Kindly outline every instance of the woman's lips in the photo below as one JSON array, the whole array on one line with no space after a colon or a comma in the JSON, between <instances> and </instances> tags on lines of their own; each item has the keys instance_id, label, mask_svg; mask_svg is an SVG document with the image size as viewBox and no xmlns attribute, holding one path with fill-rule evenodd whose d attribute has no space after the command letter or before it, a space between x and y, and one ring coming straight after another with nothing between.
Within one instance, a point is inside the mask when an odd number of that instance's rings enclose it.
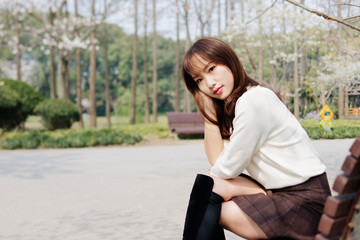
<instances>
[{"instance_id":1,"label":"woman's lips","mask_svg":"<svg viewBox=\"0 0 360 240\"><path fill-rule=\"evenodd\" d=\"M217 95L221 93L223 89L222 85L221 87L216 88L213 92L216 96Z\"/></svg>"}]
</instances>

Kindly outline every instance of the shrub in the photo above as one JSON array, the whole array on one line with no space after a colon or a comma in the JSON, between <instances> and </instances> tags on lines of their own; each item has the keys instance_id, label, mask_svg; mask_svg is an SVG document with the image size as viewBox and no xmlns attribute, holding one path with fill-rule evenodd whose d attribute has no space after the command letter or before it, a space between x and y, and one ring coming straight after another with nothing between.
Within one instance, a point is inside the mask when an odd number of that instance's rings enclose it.
<instances>
[{"instance_id":1,"label":"shrub","mask_svg":"<svg viewBox=\"0 0 360 240\"><path fill-rule=\"evenodd\" d=\"M35 111L38 114L42 117L43 123L46 128L50 130L65 128L70 128L73 122L79 120L80 114L77 108L74 103L67 99L47 99L42 102L36 106Z\"/></svg>"},{"instance_id":2,"label":"shrub","mask_svg":"<svg viewBox=\"0 0 360 240\"><path fill-rule=\"evenodd\" d=\"M33 149L37 148L40 144L40 135L38 132L34 131L32 132L19 132L12 136L1 141L1 147L5 149L13 149L22 148Z\"/></svg>"},{"instance_id":3,"label":"shrub","mask_svg":"<svg viewBox=\"0 0 360 240\"><path fill-rule=\"evenodd\" d=\"M334 122L332 129L332 131L327 131L325 130L320 126L318 121L303 121L302 124L304 128L308 134L310 138L315 140L318 139L333 139L352 138L360 136L360 125L354 123L354 125L351 124L352 121L347 121L347 124L335 121Z\"/></svg>"},{"instance_id":4,"label":"shrub","mask_svg":"<svg viewBox=\"0 0 360 240\"><path fill-rule=\"evenodd\" d=\"M19 96L16 92L12 90L8 87L4 85L0 85L0 107L3 108L11 108L16 107L19 103L20 101Z\"/></svg>"},{"instance_id":5,"label":"shrub","mask_svg":"<svg viewBox=\"0 0 360 240\"><path fill-rule=\"evenodd\" d=\"M137 134L129 134L117 129L85 129L77 130L71 129L69 130L59 130L50 132L42 130L42 131L13 132L6 134L2 140L0 140L0 147L4 149L31 148L54 148L87 147L112 145L133 144L142 141L142 137Z\"/></svg>"},{"instance_id":6,"label":"shrub","mask_svg":"<svg viewBox=\"0 0 360 240\"><path fill-rule=\"evenodd\" d=\"M0 117L0 128L6 130L10 130L18 126L24 122L29 115L33 113L34 108L43 98L40 93L30 86L24 82L19 81L10 79L0 79L0 108L1 112Z\"/></svg>"},{"instance_id":7,"label":"shrub","mask_svg":"<svg viewBox=\"0 0 360 240\"><path fill-rule=\"evenodd\" d=\"M19 117L21 105L19 96L17 93L6 86L0 86L0 128L4 129L5 130L10 130L14 128L20 124L20 117Z\"/></svg>"}]
</instances>

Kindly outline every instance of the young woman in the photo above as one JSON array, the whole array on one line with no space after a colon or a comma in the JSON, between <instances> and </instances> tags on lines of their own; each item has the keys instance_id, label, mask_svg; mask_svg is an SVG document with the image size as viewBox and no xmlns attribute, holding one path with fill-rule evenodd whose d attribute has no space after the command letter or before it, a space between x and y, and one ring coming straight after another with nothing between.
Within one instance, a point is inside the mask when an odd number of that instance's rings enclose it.
<instances>
[{"instance_id":1,"label":"young woman","mask_svg":"<svg viewBox=\"0 0 360 240\"><path fill-rule=\"evenodd\" d=\"M183 236L183 240L198 239L196 240L225 239L223 229L224 228L246 239L265 239L276 238L305 240L314 238L326 197L331 194L325 171L325 166L320 160L307 134L296 119L273 91L260 85L248 76L234 51L222 41L212 38L204 38L197 41L187 52L184 57L182 67L183 78L188 89L192 94L199 110L205 121L204 145L207 158L212 167L207 173L197 175L191 194L186 216ZM243 174L246 169L247 175Z\"/></svg>"}]
</instances>

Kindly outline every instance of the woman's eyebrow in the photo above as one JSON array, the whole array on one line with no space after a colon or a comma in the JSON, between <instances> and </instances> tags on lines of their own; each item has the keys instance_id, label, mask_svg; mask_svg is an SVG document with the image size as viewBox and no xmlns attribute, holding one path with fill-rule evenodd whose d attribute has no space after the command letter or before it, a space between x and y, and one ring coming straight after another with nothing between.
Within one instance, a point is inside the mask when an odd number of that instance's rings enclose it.
<instances>
[{"instance_id":1,"label":"woman's eyebrow","mask_svg":"<svg viewBox=\"0 0 360 240\"><path fill-rule=\"evenodd\" d=\"M204 67L201 68L199 72L206 70L209 66L210 64L211 66L212 62L209 62L205 65L204 63ZM194 79L200 76L199 75L198 73L194 73L196 74L192 75L193 80Z\"/></svg>"},{"instance_id":2,"label":"woman's eyebrow","mask_svg":"<svg viewBox=\"0 0 360 240\"><path fill-rule=\"evenodd\" d=\"M199 76L200 75L196 74L191 76L193 77L191 78L195 79L199 77Z\"/></svg>"},{"instance_id":3,"label":"woman's eyebrow","mask_svg":"<svg viewBox=\"0 0 360 240\"><path fill-rule=\"evenodd\" d=\"M204 66L203 70L206 70L212 63L213 62L209 62Z\"/></svg>"},{"instance_id":4,"label":"woman's eyebrow","mask_svg":"<svg viewBox=\"0 0 360 240\"><path fill-rule=\"evenodd\" d=\"M201 71L205 71L212 63L213 62L208 62L201 70Z\"/></svg>"}]
</instances>

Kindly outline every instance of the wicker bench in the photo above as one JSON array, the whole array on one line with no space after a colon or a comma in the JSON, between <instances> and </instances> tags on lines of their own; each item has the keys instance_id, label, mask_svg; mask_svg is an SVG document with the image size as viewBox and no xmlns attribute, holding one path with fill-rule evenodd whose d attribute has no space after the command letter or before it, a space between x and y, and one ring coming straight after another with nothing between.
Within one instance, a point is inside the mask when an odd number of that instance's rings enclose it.
<instances>
[{"instance_id":1,"label":"wicker bench","mask_svg":"<svg viewBox=\"0 0 360 240\"><path fill-rule=\"evenodd\" d=\"M346 157L342 167L343 174L337 176L332 189L339 194L336 196L331 196L327 198L321 219L318 228L318 233L316 236L315 240L338 240L353 239L360 240L360 216L359 212L360 208L360 202L359 198L360 192L360 138L357 138L350 149L351 154Z\"/></svg>"},{"instance_id":2,"label":"wicker bench","mask_svg":"<svg viewBox=\"0 0 360 240\"><path fill-rule=\"evenodd\" d=\"M195 112L186 113L180 112L166 112L167 115L169 127L170 132L174 132L179 135L180 134L204 134L204 123L201 117L200 117L199 113Z\"/></svg>"}]
</instances>

